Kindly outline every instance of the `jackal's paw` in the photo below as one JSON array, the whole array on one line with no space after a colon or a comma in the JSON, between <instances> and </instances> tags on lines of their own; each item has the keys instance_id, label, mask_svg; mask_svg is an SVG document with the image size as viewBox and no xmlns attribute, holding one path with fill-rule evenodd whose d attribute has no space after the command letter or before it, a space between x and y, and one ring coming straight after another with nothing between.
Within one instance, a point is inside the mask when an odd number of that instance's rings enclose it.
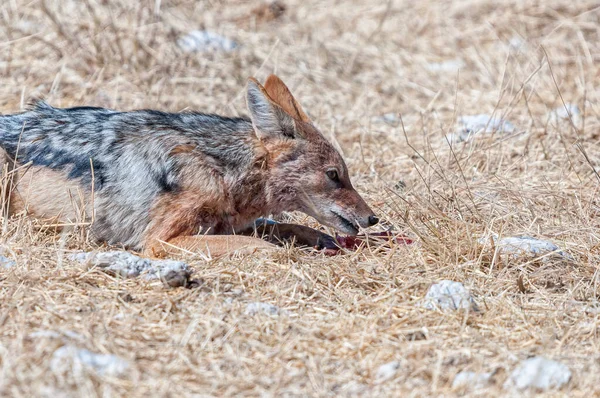
<instances>
[{"instance_id":1,"label":"jackal's paw","mask_svg":"<svg viewBox=\"0 0 600 398\"><path fill-rule=\"evenodd\" d=\"M331 236L324 233L319 233L317 240L317 244L314 249L321 250L332 250L336 251L339 250L339 246L335 238Z\"/></svg>"}]
</instances>

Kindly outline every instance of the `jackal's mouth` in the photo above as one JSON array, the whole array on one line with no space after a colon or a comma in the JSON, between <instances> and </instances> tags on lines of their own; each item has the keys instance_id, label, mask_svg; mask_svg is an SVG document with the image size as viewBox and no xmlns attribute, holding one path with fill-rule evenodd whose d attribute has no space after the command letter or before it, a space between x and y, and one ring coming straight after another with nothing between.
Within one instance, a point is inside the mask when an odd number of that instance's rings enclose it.
<instances>
[{"instance_id":1,"label":"jackal's mouth","mask_svg":"<svg viewBox=\"0 0 600 398\"><path fill-rule=\"evenodd\" d=\"M336 217L340 222L342 228L338 228L344 232L352 234L357 234L359 230L359 229L358 225L352 222L346 218L337 213L333 211L331 211Z\"/></svg>"}]
</instances>

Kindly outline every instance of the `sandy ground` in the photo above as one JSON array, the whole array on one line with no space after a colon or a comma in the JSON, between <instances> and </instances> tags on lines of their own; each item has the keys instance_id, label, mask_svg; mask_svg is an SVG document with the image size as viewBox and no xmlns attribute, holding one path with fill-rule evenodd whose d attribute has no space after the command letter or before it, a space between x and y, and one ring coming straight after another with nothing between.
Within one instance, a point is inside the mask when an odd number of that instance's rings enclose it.
<instances>
[{"instance_id":1,"label":"sandy ground","mask_svg":"<svg viewBox=\"0 0 600 398\"><path fill-rule=\"evenodd\" d=\"M173 111L192 109L231 115L245 114L244 85L249 75L262 79L274 71L284 79L317 125L342 148L355 185L386 224L415 239L415 244L368 248L332 258L292 248L264 255L211 259L190 255L182 256L201 286L191 289L166 287L160 280L124 279L68 259L73 252L111 249L89 242L84 229L60 236L23 217L4 221L0 249L8 260L0 270L0 395L7 396L454 396L489 396L520 395L502 386L521 361L539 355L565 364L573 372L570 382L550 396L589 396L600 393L596 375L600 373L598 284L599 244L599 147L600 11L597 1L387 1L283 1L286 10L262 8L259 2L168 0L149 2L102 0L5 0L0 6L0 113L18 112L31 98L42 97L55 106L91 105L124 110L149 107ZM431 311L420 305L430 285L445 279L461 282L471 293L479 310ZM176 45L180 37L195 29L205 29L237 42L233 50L187 53ZM504 237L527 235L553 242L563 253L505 255L497 243ZM469 135L456 124L461 116L492 114L502 131ZM452 388L453 380L460 371L493 372L489 383ZM315 221L301 214L288 214L294 221L317 227ZM259 302L275 305L257 313L247 310L249 304ZM579 110L568 118L564 109Z\"/></svg>"}]
</instances>

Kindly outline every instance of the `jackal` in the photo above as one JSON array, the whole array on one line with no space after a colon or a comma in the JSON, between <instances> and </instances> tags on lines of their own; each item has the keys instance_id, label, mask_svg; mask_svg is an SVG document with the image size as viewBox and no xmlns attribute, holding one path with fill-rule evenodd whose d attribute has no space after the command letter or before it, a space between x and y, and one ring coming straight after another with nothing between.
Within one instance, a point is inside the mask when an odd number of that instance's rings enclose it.
<instances>
[{"instance_id":1,"label":"jackal","mask_svg":"<svg viewBox=\"0 0 600 398\"><path fill-rule=\"evenodd\" d=\"M92 198L84 205L83 214L92 221L91 232L96 239L158 256L173 245L187 250L208 249L213 255L237 249L272 246L263 240L238 234L249 234L256 218L286 211L300 211L314 217L321 223L348 234L353 234L378 222L377 217L353 187L344 161L339 153L316 128L282 81L272 74L263 86L253 78L248 79L246 97L250 118L228 117L194 112L172 113L150 110L123 112L95 107L55 108L42 101L35 102L25 113L0 116L0 147L4 150L0 159L13 170L13 182L8 199L11 213L24 211L35 217L71 222L79 216L73 205L74 188ZM273 239L293 238L302 244L329 246L333 244L329 236L310 228L288 224L278 224L267 233Z\"/></svg>"}]
</instances>

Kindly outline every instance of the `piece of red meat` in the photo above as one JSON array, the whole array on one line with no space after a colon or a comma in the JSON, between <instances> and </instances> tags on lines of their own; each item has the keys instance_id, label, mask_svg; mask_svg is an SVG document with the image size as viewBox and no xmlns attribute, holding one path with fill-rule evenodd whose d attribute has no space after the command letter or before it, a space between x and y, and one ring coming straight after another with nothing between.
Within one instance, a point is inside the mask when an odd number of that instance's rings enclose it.
<instances>
[{"instance_id":1,"label":"piece of red meat","mask_svg":"<svg viewBox=\"0 0 600 398\"><path fill-rule=\"evenodd\" d=\"M390 242L394 242L397 244L404 244L408 245L414 243L414 240L406 236L396 235L391 231L385 231L383 232L372 233L367 235L345 236L336 235L336 240L340 247L341 248L349 250L356 250L368 239L372 239L383 243ZM327 255L334 255L338 254L342 251L338 249L325 249L324 252Z\"/></svg>"}]
</instances>

